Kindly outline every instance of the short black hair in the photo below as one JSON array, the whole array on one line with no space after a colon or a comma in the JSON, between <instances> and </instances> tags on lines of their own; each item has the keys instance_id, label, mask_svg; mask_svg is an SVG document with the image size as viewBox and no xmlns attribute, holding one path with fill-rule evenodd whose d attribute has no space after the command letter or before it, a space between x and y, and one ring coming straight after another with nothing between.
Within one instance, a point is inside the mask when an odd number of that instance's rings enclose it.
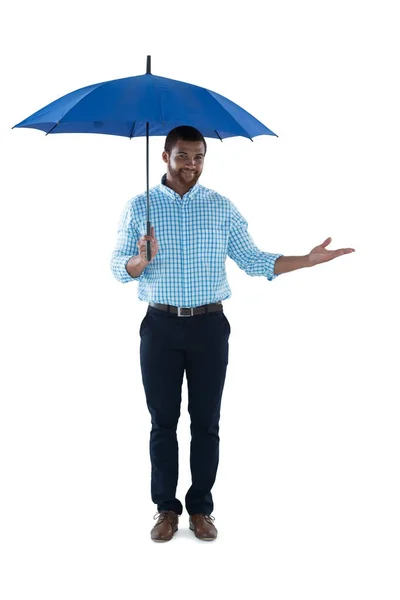
<instances>
[{"instance_id":1,"label":"short black hair","mask_svg":"<svg viewBox=\"0 0 400 600\"><path fill-rule=\"evenodd\" d=\"M175 145L178 140L187 141L199 142L199 141L203 142L206 154L207 149L207 145L205 140L203 136L200 131L193 127L189 126L178 126L170 131L167 136L165 142L164 151L170 154Z\"/></svg>"}]
</instances>

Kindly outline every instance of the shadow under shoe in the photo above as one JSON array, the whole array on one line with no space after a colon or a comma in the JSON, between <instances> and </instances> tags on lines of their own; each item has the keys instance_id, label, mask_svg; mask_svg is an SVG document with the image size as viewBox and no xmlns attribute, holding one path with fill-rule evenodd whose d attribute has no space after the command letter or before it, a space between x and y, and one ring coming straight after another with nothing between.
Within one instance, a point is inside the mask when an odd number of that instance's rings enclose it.
<instances>
[{"instance_id":1,"label":"shadow under shoe","mask_svg":"<svg viewBox=\"0 0 400 600\"><path fill-rule=\"evenodd\" d=\"M203 514L196 514L194 515L190 515L189 520L189 527L194 533L197 538L203 541L212 541L216 539L218 532L212 521L216 520L212 516Z\"/></svg>"},{"instance_id":2,"label":"shadow under shoe","mask_svg":"<svg viewBox=\"0 0 400 600\"><path fill-rule=\"evenodd\" d=\"M154 515L154 519L158 518L157 522L151 531L151 539L156 542L165 542L171 540L173 536L178 529L178 522L179 518L178 514L173 511L163 511Z\"/></svg>"}]
</instances>

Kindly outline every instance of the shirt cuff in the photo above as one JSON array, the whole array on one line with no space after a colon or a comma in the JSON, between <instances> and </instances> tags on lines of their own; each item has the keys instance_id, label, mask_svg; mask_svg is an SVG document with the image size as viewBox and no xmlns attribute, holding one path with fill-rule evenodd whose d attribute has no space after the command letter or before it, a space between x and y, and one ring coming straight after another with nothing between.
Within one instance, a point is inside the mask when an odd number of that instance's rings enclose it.
<instances>
[{"instance_id":1,"label":"shirt cuff","mask_svg":"<svg viewBox=\"0 0 400 600\"><path fill-rule=\"evenodd\" d=\"M279 274L275 274L274 272L274 268L276 260L280 257L284 255L282 254L269 254L268 257L267 263L266 276L269 281L273 281L275 278L279 276Z\"/></svg>"},{"instance_id":2,"label":"shirt cuff","mask_svg":"<svg viewBox=\"0 0 400 600\"><path fill-rule=\"evenodd\" d=\"M124 265L123 283L130 281L139 281L144 275L144 274L145 268L140 275L136 277L132 277L128 272L126 269L126 266L131 258L136 255L132 255L125 260Z\"/></svg>"},{"instance_id":3,"label":"shirt cuff","mask_svg":"<svg viewBox=\"0 0 400 600\"><path fill-rule=\"evenodd\" d=\"M126 266L130 259L136 255L132 255L127 257L125 256L121 256L113 259L111 266L112 271L116 279L122 283L126 283L132 281L138 281L144 274L144 270L140 276L134 278L130 275L126 269Z\"/></svg>"}]
</instances>

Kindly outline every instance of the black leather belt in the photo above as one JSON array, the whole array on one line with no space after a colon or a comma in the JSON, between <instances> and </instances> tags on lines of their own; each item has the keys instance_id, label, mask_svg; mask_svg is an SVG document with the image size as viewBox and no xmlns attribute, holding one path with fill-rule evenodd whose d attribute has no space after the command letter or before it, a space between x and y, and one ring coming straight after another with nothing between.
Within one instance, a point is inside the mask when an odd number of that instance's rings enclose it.
<instances>
[{"instance_id":1,"label":"black leather belt","mask_svg":"<svg viewBox=\"0 0 400 600\"><path fill-rule=\"evenodd\" d=\"M209 304L197 307L188 308L182 307L177 307L169 305L150 302L149 305L154 308L177 315L179 317L187 317L194 316L202 314L215 312L219 311L223 311L223 307L221 302Z\"/></svg>"}]
</instances>

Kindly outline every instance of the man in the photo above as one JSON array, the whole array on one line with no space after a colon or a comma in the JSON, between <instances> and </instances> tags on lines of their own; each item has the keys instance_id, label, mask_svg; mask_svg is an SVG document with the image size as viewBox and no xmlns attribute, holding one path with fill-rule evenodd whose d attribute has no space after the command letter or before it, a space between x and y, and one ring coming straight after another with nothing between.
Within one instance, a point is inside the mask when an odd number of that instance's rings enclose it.
<instances>
[{"instance_id":1,"label":"man","mask_svg":"<svg viewBox=\"0 0 400 600\"><path fill-rule=\"evenodd\" d=\"M216 477L219 454L219 429L220 407L228 360L228 344L230 325L223 312L222 301L232 296L225 272L226 256L230 257L250 276L266 276L271 281L280 274L321 263L354 251L350 248L327 250L330 237L305 256L286 256L259 251L247 230L247 223L232 202L217 193L198 184L202 171L207 147L203 135L193 127L181 126L168 133L162 158L168 168L159 185L150 190L152 230L150 236L146 236L146 193L127 202L120 221L117 244L112 257L111 269L120 282L139 281L138 298L150 304L140 327L140 357L143 383L152 424L150 443L152 501L158 505L157 521L151 532L151 538L158 542L170 540L178 528L178 519L183 510L182 504L176 497L178 474L178 446L176 432L180 411L182 382L185 370L188 384L188 407L191 423L190 461L192 484L185 497L185 505L189 515L189 526L200 540L214 540L218 534L211 515L214 506L211 491ZM151 241L151 262L146 261L146 241Z\"/></svg>"}]
</instances>

